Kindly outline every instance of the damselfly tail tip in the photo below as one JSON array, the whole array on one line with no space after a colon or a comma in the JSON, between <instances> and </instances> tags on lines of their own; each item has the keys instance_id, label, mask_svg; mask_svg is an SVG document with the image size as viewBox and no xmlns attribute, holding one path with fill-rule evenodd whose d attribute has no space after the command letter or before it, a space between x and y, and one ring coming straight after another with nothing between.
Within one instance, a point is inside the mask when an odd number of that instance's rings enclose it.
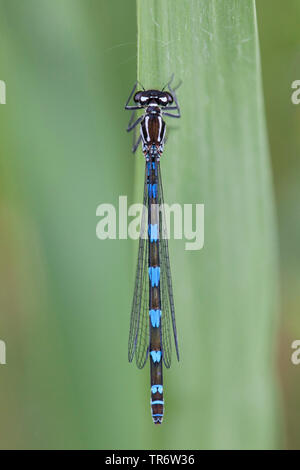
<instances>
[{"instance_id":1,"label":"damselfly tail tip","mask_svg":"<svg viewBox=\"0 0 300 470\"><path fill-rule=\"evenodd\" d=\"M154 417L153 415L153 423L156 425L162 424L163 418L164 417Z\"/></svg>"}]
</instances>

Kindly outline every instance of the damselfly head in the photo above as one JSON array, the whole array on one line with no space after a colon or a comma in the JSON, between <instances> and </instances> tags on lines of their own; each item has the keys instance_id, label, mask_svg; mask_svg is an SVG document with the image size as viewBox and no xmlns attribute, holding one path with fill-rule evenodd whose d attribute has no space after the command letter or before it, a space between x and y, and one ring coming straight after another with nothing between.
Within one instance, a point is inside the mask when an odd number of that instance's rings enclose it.
<instances>
[{"instance_id":1,"label":"damselfly head","mask_svg":"<svg viewBox=\"0 0 300 470\"><path fill-rule=\"evenodd\" d=\"M151 102L151 104L155 103L159 106L165 106L173 102L173 97L170 92L155 90L144 90L142 91L138 91L134 96L134 101L144 107L149 105Z\"/></svg>"}]
</instances>

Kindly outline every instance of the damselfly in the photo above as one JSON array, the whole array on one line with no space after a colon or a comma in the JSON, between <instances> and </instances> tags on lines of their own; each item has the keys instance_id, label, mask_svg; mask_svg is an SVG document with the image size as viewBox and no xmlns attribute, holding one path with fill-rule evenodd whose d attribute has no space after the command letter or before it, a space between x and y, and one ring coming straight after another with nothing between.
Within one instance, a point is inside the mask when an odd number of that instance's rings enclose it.
<instances>
[{"instance_id":1,"label":"damselfly","mask_svg":"<svg viewBox=\"0 0 300 470\"><path fill-rule=\"evenodd\" d=\"M180 119L180 110L175 92L171 87L172 78L167 85L169 91L150 90L136 91L138 81L134 86L125 106L125 110L133 110L127 129L128 132L140 126L140 134L133 145L132 151L135 152L141 142L145 161L145 172L143 208L134 293L131 314L128 350L129 362L135 357L137 366L143 368L149 355L150 359L151 397L151 411L154 424L162 424L164 410L163 387L163 363L168 369L171 364L172 340L172 329L174 338L177 358L179 361L179 355L176 328L173 295L167 237L162 209L164 201L160 165L160 161L164 148L166 127L162 115ZM135 112L141 109L145 110L143 114L135 120ZM133 96L134 105L129 104Z\"/></svg>"}]
</instances>

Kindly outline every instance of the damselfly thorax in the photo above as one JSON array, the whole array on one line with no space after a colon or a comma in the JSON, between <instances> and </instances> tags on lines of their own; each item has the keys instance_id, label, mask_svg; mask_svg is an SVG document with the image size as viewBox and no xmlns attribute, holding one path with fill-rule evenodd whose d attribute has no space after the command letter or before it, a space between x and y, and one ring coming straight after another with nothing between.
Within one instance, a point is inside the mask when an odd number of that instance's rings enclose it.
<instances>
[{"instance_id":1,"label":"damselfly thorax","mask_svg":"<svg viewBox=\"0 0 300 470\"><path fill-rule=\"evenodd\" d=\"M164 142L166 126L162 116L161 110L159 106L158 107L154 101L146 109L144 117L141 123L140 129L142 141L143 150L146 160L151 150L154 145L158 154L158 161L163 151Z\"/></svg>"}]
</instances>

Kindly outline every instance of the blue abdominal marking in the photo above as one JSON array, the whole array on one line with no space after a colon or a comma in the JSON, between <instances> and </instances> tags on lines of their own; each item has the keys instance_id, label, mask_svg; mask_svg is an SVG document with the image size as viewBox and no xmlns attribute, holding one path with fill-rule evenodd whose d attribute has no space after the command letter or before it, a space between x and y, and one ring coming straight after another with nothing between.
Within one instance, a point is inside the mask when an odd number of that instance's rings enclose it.
<instances>
[{"instance_id":1,"label":"blue abdominal marking","mask_svg":"<svg viewBox=\"0 0 300 470\"><path fill-rule=\"evenodd\" d=\"M157 194L157 184L150 184L150 183L146 186L148 186L148 192L149 198L156 198Z\"/></svg>"},{"instance_id":2,"label":"blue abdominal marking","mask_svg":"<svg viewBox=\"0 0 300 470\"><path fill-rule=\"evenodd\" d=\"M150 241L151 243L158 240L158 225L156 224L149 224L149 235Z\"/></svg>"},{"instance_id":3,"label":"blue abdominal marking","mask_svg":"<svg viewBox=\"0 0 300 470\"><path fill-rule=\"evenodd\" d=\"M161 351L151 351L150 354L154 363L158 362L159 363L161 359Z\"/></svg>"},{"instance_id":4,"label":"blue abdominal marking","mask_svg":"<svg viewBox=\"0 0 300 470\"><path fill-rule=\"evenodd\" d=\"M154 394L158 392L158 393L162 394L163 392L163 386L161 385L155 385L151 386L151 392Z\"/></svg>"},{"instance_id":5,"label":"blue abdominal marking","mask_svg":"<svg viewBox=\"0 0 300 470\"><path fill-rule=\"evenodd\" d=\"M156 400L152 401L151 399L151 405L154 405L158 404L163 405L164 404L164 400Z\"/></svg>"},{"instance_id":6,"label":"blue abdominal marking","mask_svg":"<svg viewBox=\"0 0 300 470\"><path fill-rule=\"evenodd\" d=\"M149 277L151 282L151 286L153 287L157 287L160 280L160 267L149 267L148 271L149 273Z\"/></svg>"},{"instance_id":7,"label":"blue abdominal marking","mask_svg":"<svg viewBox=\"0 0 300 470\"><path fill-rule=\"evenodd\" d=\"M160 326L161 310L155 310L153 309L149 311L150 319L151 319L151 323L153 327L158 327Z\"/></svg>"}]
</instances>

